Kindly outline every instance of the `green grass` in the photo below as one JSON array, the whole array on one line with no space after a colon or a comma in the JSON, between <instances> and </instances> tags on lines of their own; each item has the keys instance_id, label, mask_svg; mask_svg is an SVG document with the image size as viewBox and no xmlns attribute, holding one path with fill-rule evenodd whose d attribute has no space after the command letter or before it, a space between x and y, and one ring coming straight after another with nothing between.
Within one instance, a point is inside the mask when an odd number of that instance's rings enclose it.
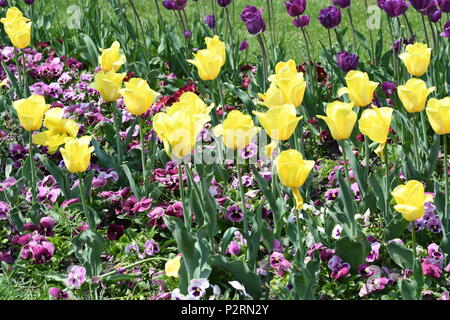
<instances>
[{"instance_id":1,"label":"green grass","mask_svg":"<svg viewBox=\"0 0 450 320\"><path fill-rule=\"evenodd\" d=\"M292 23L293 18L287 14L283 1L274 1L276 22L275 30L277 39L287 50L287 57L302 61L306 58L306 50L301 33ZM313 56L317 59L318 55L321 50L320 42L327 46L329 42L327 30L321 26L318 20L319 10L329 5L332 1L314 0L309 0L305 14L311 15L311 22L307 29L313 45ZM267 1L257 0L235 1L229 7L234 32L240 40L249 40L251 53L259 50L258 44L255 37L249 34L241 20L239 14L246 5L253 5L257 7L262 7L266 20L268 19ZM351 8L354 23L356 28L367 40L366 46L369 46L369 33L366 22L367 18L364 0L354 0ZM190 25L199 18L203 21L205 14L212 14L211 0L201 0L197 2L189 1L186 11ZM156 7L154 1L135 1L137 9L143 22L157 23ZM407 13L419 41L424 41L423 27L419 16L411 7ZM67 8L73 5L81 5L82 1L54 0L63 22L67 15ZM181 33L176 17L173 12L167 10L160 5L161 11L165 20L172 25L174 32ZM347 13L343 11L343 16L340 28L348 28L344 39L344 45L350 45L352 41L352 34ZM392 40L388 31L386 14L382 12L382 18L383 38L386 52ZM225 23L224 10L216 4L215 8L220 30L224 30L220 27ZM131 9L128 0L120 0L126 9L130 22L135 20ZM99 4L106 11L111 10L110 0L99 0ZM405 20L401 18L402 32L408 36ZM378 37L378 30L373 30L374 42ZM359 51L363 58L367 58L367 51ZM369 5L376 5L376 0L369 0ZM337 44L334 33L332 33L333 44ZM269 35L266 31L266 39L269 40Z\"/></svg>"}]
</instances>

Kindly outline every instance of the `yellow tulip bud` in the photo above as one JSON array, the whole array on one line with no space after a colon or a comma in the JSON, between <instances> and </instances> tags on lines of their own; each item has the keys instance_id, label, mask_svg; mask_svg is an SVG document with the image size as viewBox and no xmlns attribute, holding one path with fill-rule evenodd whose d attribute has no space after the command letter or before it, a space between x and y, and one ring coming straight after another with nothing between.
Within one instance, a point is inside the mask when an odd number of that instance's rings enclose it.
<instances>
[{"instance_id":1,"label":"yellow tulip bud","mask_svg":"<svg viewBox=\"0 0 450 320\"><path fill-rule=\"evenodd\" d=\"M426 111L428 119L433 129L438 135L449 134L450 132L450 97L447 97L440 100L433 98L429 100L427 106Z\"/></svg>"},{"instance_id":2,"label":"yellow tulip bud","mask_svg":"<svg viewBox=\"0 0 450 320\"><path fill-rule=\"evenodd\" d=\"M223 141L225 146L230 149L235 149L240 150L249 145L254 136L259 132L260 128L255 126L252 119L250 115L245 115L241 112L237 110L233 110L228 114L226 119L222 123L215 127L213 131L214 135L218 137L223 135Z\"/></svg>"},{"instance_id":3,"label":"yellow tulip bud","mask_svg":"<svg viewBox=\"0 0 450 320\"><path fill-rule=\"evenodd\" d=\"M170 114L163 112L161 112L155 115L153 123L154 129L158 136L164 143L165 150L168 155L177 159L180 159L189 154L193 151L197 137L205 125L210 119L209 115L204 113L200 114L195 114L185 110L181 110Z\"/></svg>"},{"instance_id":4,"label":"yellow tulip bud","mask_svg":"<svg viewBox=\"0 0 450 320\"><path fill-rule=\"evenodd\" d=\"M89 147L91 136L84 136L80 138L66 138L64 148L61 148L60 151L64 161L64 163L68 171L72 173L76 173L85 172L88 168L90 164L91 157L91 153L94 151L94 147Z\"/></svg>"},{"instance_id":5,"label":"yellow tulip bud","mask_svg":"<svg viewBox=\"0 0 450 320\"><path fill-rule=\"evenodd\" d=\"M401 213L405 220L409 221L413 221L417 219L422 218L424 214L424 204L427 200L424 193L424 188L422 183L418 181L414 180L409 180L406 184L397 186L391 193L395 200L397 204L394 206L395 210Z\"/></svg>"},{"instance_id":6,"label":"yellow tulip bud","mask_svg":"<svg viewBox=\"0 0 450 320\"><path fill-rule=\"evenodd\" d=\"M429 66L431 58L431 53L432 49L427 47L427 45L422 43L414 43L406 46L406 52L399 55L400 59L404 62L409 74L413 76L419 77L425 74Z\"/></svg>"},{"instance_id":7,"label":"yellow tulip bud","mask_svg":"<svg viewBox=\"0 0 450 320\"><path fill-rule=\"evenodd\" d=\"M427 88L426 83L422 80L413 78L408 80L406 84L397 88L399 97L403 104L405 108L409 113L413 113L422 111L425 107L426 101L429 94L436 89L433 87Z\"/></svg>"},{"instance_id":8,"label":"yellow tulip bud","mask_svg":"<svg viewBox=\"0 0 450 320\"><path fill-rule=\"evenodd\" d=\"M184 92L180 97L178 102L174 103L171 107L167 108L166 112L170 115L176 112L181 111L185 111L189 112L193 114L209 114L213 107L214 106L207 107L206 103L202 100L199 96L192 92Z\"/></svg>"},{"instance_id":9,"label":"yellow tulip bud","mask_svg":"<svg viewBox=\"0 0 450 320\"><path fill-rule=\"evenodd\" d=\"M269 77L269 81L275 81L273 82L284 81L289 80L297 76L297 68L296 64L294 60L291 59L286 62L278 62L275 67L275 75L273 75Z\"/></svg>"},{"instance_id":10,"label":"yellow tulip bud","mask_svg":"<svg viewBox=\"0 0 450 320\"><path fill-rule=\"evenodd\" d=\"M288 140L292 135L299 122L303 117L296 117L296 108L291 104L287 104L277 107L272 107L265 113L253 111L262 127L266 130L267 134L274 140Z\"/></svg>"},{"instance_id":11,"label":"yellow tulip bud","mask_svg":"<svg viewBox=\"0 0 450 320\"><path fill-rule=\"evenodd\" d=\"M14 102L13 106L17 112L20 123L23 128L27 131L32 131L41 129L43 117L45 113L50 107L50 105L45 103L44 97L37 95L33 95L28 98L19 100Z\"/></svg>"},{"instance_id":12,"label":"yellow tulip bud","mask_svg":"<svg viewBox=\"0 0 450 320\"><path fill-rule=\"evenodd\" d=\"M379 108L372 104L372 109L365 109L361 115L359 122L359 128L362 133L367 136L372 140L381 144L383 144L387 141L393 110L392 108L385 107Z\"/></svg>"},{"instance_id":13,"label":"yellow tulip bud","mask_svg":"<svg viewBox=\"0 0 450 320\"><path fill-rule=\"evenodd\" d=\"M110 71L117 72L120 68L126 61L125 55L120 53L120 44L118 41L114 41L110 48L106 49L99 49L102 53L98 60L102 70L108 72Z\"/></svg>"},{"instance_id":14,"label":"yellow tulip bud","mask_svg":"<svg viewBox=\"0 0 450 320\"><path fill-rule=\"evenodd\" d=\"M275 163L277 170L278 175L280 180L283 185L287 187L292 188L293 194L297 205L297 209L303 209L303 200L298 189L298 187L302 186L305 182L314 166L315 162L311 160L304 160L301 153L296 150L290 149L281 152L276 158Z\"/></svg>"},{"instance_id":15,"label":"yellow tulip bud","mask_svg":"<svg viewBox=\"0 0 450 320\"><path fill-rule=\"evenodd\" d=\"M327 105L326 110L327 116L318 115L316 117L324 120L328 126L332 135L335 140L344 140L349 138L353 130L357 117L356 113L352 110L353 106L353 103L346 103L337 101Z\"/></svg>"},{"instance_id":16,"label":"yellow tulip bud","mask_svg":"<svg viewBox=\"0 0 450 320\"><path fill-rule=\"evenodd\" d=\"M368 74L357 70L353 70L346 74L345 78L347 86L338 90L338 95L341 96L347 93L351 102L353 102L355 107L361 107L368 106L372 101L374 92L379 83L373 82L369 80Z\"/></svg>"},{"instance_id":17,"label":"yellow tulip bud","mask_svg":"<svg viewBox=\"0 0 450 320\"><path fill-rule=\"evenodd\" d=\"M6 27L9 23L10 24L14 23L18 21L22 21L27 22L30 20L26 18L25 18L20 10L16 7L12 7L7 10L6 17L1 19L0 18L0 22L4 24L6 29Z\"/></svg>"},{"instance_id":18,"label":"yellow tulip bud","mask_svg":"<svg viewBox=\"0 0 450 320\"><path fill-rule=\"evenodd\" d=\"M222 66L225 64L226 60L226 47L224 42L220 41L219 36L215 35L214 36L213 38L207 37L206 36L205 41L207 46L207 50L213 52L219 56L220 56L221 60L222 60L221 65Z\"/></svg>"},{"instance_id":19,"label":"yellow tulip bud","mask_svg":"<svg viewBox=\"0 0 450 320\"><path fill-rule=\"evenodd\" d=\"M121 89L123 80L127 73L118 73L101 71L95 75L93 87L98 91L99 91L102 97L105 102L115 102L120 96L119 90Z\"/></svg>"},{"instance_id":20,"label":"yellow tulip bud","mask_svg":"<svg viewBox=\"0 0 450 320\"><path fill-rule=\"evenodd\" d=\"M217 78L220 72L222 64L222 57L217 54L215 50L211 50L203 49L205 50L200 50L194 55L194 59L187 60L187 62L192 64L196 66L198 70L199 76L202 80L206 81L209 80L213 80Z\"/></svg>"},{"instance_id":21,"label":"yellow tulip bud","mask_svg":"<svg viewBox=\"0 0 450 320\"><path fill-rule=\"evenodd\" d=\"M64 110L61 108L52 108L45 113L44 126L49 129L43 132L38 133L32 136L32 142L35 144L46 146L49 148L47 152L51 154L56 152L59 146L65 143L66 138L71 137L75 137L78 133L79 128L77 124L74 120L68 119L63 119L64 114Z\"/></svg>"},{"instance_id":22,"label":"yellow tulip bud","mask_svg":"<svg viewBox=\"0 0 450 320\"><path fill-rule=\"evenodd\" d=\"M139 116L145 113L151 106L154 102L156 98L159 94L150 88L146 80L138 78L132 78L125 84L125 88L119 90L119 94L123 96L126 108L130 113L134 115Z\"/></svg>"},{"instance_id":23,"label":"yellow tulip bud","mask_svg":"<svg viewBox=\"0 0 450 320\"><path fill-rule=\"evenodd\" d=\"M165 265L165 275L173 277L178 278L179 275L178 274L181 264L181 255L180 257L179 255L174 258L167 261Z\"/></svg>"}]
</instances>

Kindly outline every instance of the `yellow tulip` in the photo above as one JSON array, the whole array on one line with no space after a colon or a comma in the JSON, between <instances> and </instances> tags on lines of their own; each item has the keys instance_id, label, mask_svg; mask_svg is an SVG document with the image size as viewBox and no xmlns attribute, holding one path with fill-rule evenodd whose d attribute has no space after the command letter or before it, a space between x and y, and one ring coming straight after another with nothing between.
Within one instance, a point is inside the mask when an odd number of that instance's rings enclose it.
<instances>
[{"instance_id":1,"label":"yellow tulip","mask_svg":"<svg viewBox=\"0 0 450 320\"><path fill-rule=\"evenodd\" d=\"M64 148L61 148L60 151L64 161L64 163L68 171L72 173L76 173L85 172L88 168L90 164L91 157L91 153L94 151L94 147L89 147L91 136L84 136L78 139L73 137L66 138Z\"/></svg>"},{"instance_id":2,"label":"yellow tulip","mask_svg":"<svg viewBox=\"0 0 450 320\"><path fill-rule=\"evenodd\" d=\"M260 104L270 108L272 107L284 105L286 103L282 92L278 87L275 82L271 82L270 86L266 92L265 94L259 93L258 95L263 102L261 103Z\"/></svg>"},{"instance_id":3,"label":"yellow tulip","mask_svg":"<svg viewBox=\"0 0 450 320\"><path fill-rule=\"evenodd\" d=\"M281 183L287 187L292 188L293 193L296 203L296 209L303 209L303 200L298 189L298 187L302 186L305 182L308 177L310 172L314 166L315 161L309 160L304 160L300 152L296 150L290 149L281 152L276 158L275 163L277 170L278 175Z\"/></svg>"},{"instance_id":4,"label":"yellow tulip","mask_svg":"<svg viewBox=\"0 0 450 320\"><path fill-rule=\"evenodd\" d=\"M176 256L176 257L167 261L165 265L165 274L168 276L174 277L178 278L178 274L181 264L181 256Z\"/></svg>"},{"instance_id":5,"label":"yellow tulip","mask_svg":"<svg viewBox=\"0 0 450 320\"><path fill-rule=\"evenodd\" d=\"M362 133L367 136L372 140L380 144L375 151L376 154L379 155L382 160L384 160L384 156L383 153L389 132L390 125L392 118L393 109L386 107L379 108L372 104L372 109L368 109L364 110L360 117L359 124L359 128Z\"/></svg>"},{"instance_id":6,"label":"yellow tulip","mask_svg":"<svg viewBox=\"0 0 450 320\"><path fill-rule=\"evenodd\" d=\"M49 154L56 152L59 146L65 143L65 139L69 137L75 137L78 133L79 128L77 124L74 120L68 119L63 119L64 114L64 110L61 108L52 108L45 113L44 126L49 129L43 132L38 133L32 136L32 143L49 147L48 152Z\"/></svg>"},{"instance_id":7,"label":"yellow tulip","mask_svg":"<svg viewBox=\"0 0 450 320\"><path fill-rule=\"evenodd\" d=\"M359 123L359 128L362 133L367 136L374 141L382 144L386 142L388 136L393 110L392 108L385 107L379 108L372 104L372 109L368 109L364 110L360 118Z\"/></svg>"},{"instance_id":8,"label":"yellow tulip","mask_svg":"<svg viewBox=\"0 0 450 320\"><path fill-rule=\"evenodd\" d=\"M13 106L17 112L19 120L21 125L26 131L30 131L39 130L42 125L43 116L50 107L50 105L45 103L44 97L37 95L33 95L28 98L19 100L14 102Z\"/></svg>"},{"instance_id":9,"label":"yellow tulip","mask_svg":"<svg viewBox=\"0 0 450 320\"><path fill-rule=\"evenodd\" d=\"M226 48L225 43L221 41L217 35L214 35L214 38L206 37L205 40L207 46L207 50L213 52L219 56L220 56L222 60L221 65L222 66L225 64L226 60Z\"/></svg>"},{"instance_id":10,"label":"yellow tulip","mask_svg":"<svg viewBox=\"0 0 450 320\"><path fill-rule=\"evenodd\" d=\"M259 95L263 100L265 105L269 107L278 106L284 104L291 104L298 108L302 103L306 88L306 84L303 73L297 71L296 62L292 59L286 62L278 62L275 68L276 73L268 78L272 83L265 95Z\"/></svg>"},{"instance_id":11,"label":"yellow tulip","mask_svg":"<svg viewBox=\"0 0 450 320\"><path fill-rule=\"evenodd\" d=\"M230 149L235 149L240 150L249 145L254 136L259 132L260 128L255 126L252 119L250 115L245 115L241 112L237 110L233 110L228 114L226 119L222 123L215 127L213 131L214 135L218 137L223 135L223 141L225 146Z\"/></svg>"},{"instance_id":12,"label":"yellow tulip","mask_svg":"<svg viewBox=\"0 0 450 320\"><path fill-rule=\"evenodd\" d=\"M18 21L22 21L27 22L30 20L26 18L25 18L20 10L16 7L12 7L7 10L6 17L1 19L0 18L0 22L4 24L5 25L14 23Z\"/></svg>"},{"instance_id":13,"label":"yellow tulip","mask_svg":"<svg viewBox=\"0 0 450 320\"><path fill-rule=\"evenodd\" d=\"M409 221L413 221L420 218L424 216L424 203L429 200L425 197L423 184L421 182L414 180L409 180L406 184L397 186L391 193L395 200L397 204L394 206L395 210L401 213L405 220Z\"/></svg>"},{"instance_id":14,"label":"yellow tulip","mask_svg":"<svg viewBox=\"0 0 450 320\"><path fill-rule=\"evenodd\" d=\"M125 55L120 53L120 44L118 41L114 41L110 48L106 49L99 49L103 53L99 56L98 60L102 70L107 72L112 71L117 72L120 68L126 61Z\"/></svg>"},{"instance_id":15,"label":"yellow tulip","mask_svg":"<svg viewBox=\"0 0 450 320\"><path fill-rule=\"evenodd\" d=\"M167 114L171 115L172 114L179 111L186 111L195 114L209 114L214 106L207 107L206 103L202 100L199 96L192 92L185 92L180 96L179 101L175 103L170 107L166 109Z\"/></svg>"},{"instance_id":16,"label":"yellow tulip","mask_svg":"<svg viewBox=\"0 0 450 320\"><path fill-rule=\"evenodd\" d=\"M213 80L217 78L220 72L222 64L222 57L213 50L203 49L205 50L200 50L194 55L194 59L187 60L187 62L192 64L196 66L198 70L199 76L202 80L206 81L209 80Z\"/></svg>"},{"instance_id":17,"label":"yellow tulip","mask_svg":"<svg viewBox=\"0 0 450 320\"><path fill-rule=\"evenodd\" d=\"M432 49L427 47L427 45L422 43L415 43L406 46L406 52L399 55L400 58L404 63L410 75L419 77L425 74L429 66L431 58L431 53Z\"/></svg>"},{"instance_id":18,"label":"yellow tulip","mask_svg":"<svg viewBox=\"0 0 450 320\"><path fill-rule=\"evenodd\" d=\"M163 140L165 150L168 155L177 159L180 159L189 154L193 151L197 137L204 126L210 119L209 115L203 113L199 114L194 114L186 110L181 110L170 114L163 112L161 112L155 115L153 123L154 129L160 139Z\"/></svg>"},{"instance_id":19,"label":"yellow tulip","mask_svg":"<svg viewBox=\"0 0 450 320\"><path fill-rule=\"evenodd\" d=\"M151 106L154 102L156 98L159 94L150 88L146 80L139 78L132 78L126 83L125 88L119 90L119 94L124 98L125 105L127 109L130 113L134 115L139 116L145 113Z\"/></svg>"},{"instance_id":20,"label":"yellow tulip","mask_svg":"<svg viewBox=\"0 0 450 320\"><path fill-rule=\"evenodd\" d=\"M267 112L263 113L262 112L252 111L257 116L258 120L269 136L274 140L280 141L281 140L288 140L292 135L299 122L303 118L302 116L298 117L296 115L296 108L291 104L286 104L284 105L270 108Z\"/></svg>"},{"instance_id":21,"label":"yellow tulip","mask_svg":"<svg viewBox=\"0 0 450 320\"><path fill-rule=\"evenodd\" d=\"M426 111L428 119L433 129L438 135L449 134L450 132L450 96L439 100L435 98L429 99L427 106Z\"/></svg>"},{"instance_id":22,"label":"yellow tulip","mask_svg":"<svg viewBox=\"0 0 450 320\"><path fill-rule=\"evenodd\" d=\"M412 78L407 81L406 84L397 88L399 97L403 104L405 108L409 113L413 113L422 111L425 107L426 101L429 94L436 89L433 87L427 88L426 84L423 80Z\"/></svg>"},{"instance_id":23,"label":"yellow tulip","mask_svg":"<svg viewBox=\"0 0 450 320\"><path fill-rule=\"evenodd\" d=\"M31 39L31 22L18 21L13 23L9 26L9 30L7 34L13 46L19 49L23 49L29 46ZM6 30L6 25L5 28Z\"/></svg>"},{"instance_id":24,"label":"yellow tulip","mask_svg":"<svg viewBox=\"0 0 450 320\"><path fill-rule=\"evenodd\" d=\"M353 70L348 72L345 78L347 86L338 90L338 95L341 96L347 93L351 102L353 102L355 107L363 107L369 105L372 101L374 92L379 83L373 82L369 80L368 74L357 70Z\"/></svg>"},{"instance_id":25,"label":"yellow tulip","mask_svg":"<svg viewBox=\"0 0 450 320\"><path fill-rule=\"evenodd\" d=\"M101 71L95 75L93 87L98 91L99 91L102 97L105 102L115 102L120 96L119 90L121 89L123 80L127 73L118 73Z\"/></svg>"},{"instance_id":26,"label":"yellow tulip","mask_svg":"<svg viewBox=\"0 0 450 320\"><path fill-rule=\"evenodd\" d=\"M353 106L353 103L346 103L337 101L327 105L326 110L327 116L318 115L316 117L324 120L328 126L332 135L335 140L344 140L349 138L353 130L357 117L356 113L352 110Z\"/></svg>"}]
</instances>

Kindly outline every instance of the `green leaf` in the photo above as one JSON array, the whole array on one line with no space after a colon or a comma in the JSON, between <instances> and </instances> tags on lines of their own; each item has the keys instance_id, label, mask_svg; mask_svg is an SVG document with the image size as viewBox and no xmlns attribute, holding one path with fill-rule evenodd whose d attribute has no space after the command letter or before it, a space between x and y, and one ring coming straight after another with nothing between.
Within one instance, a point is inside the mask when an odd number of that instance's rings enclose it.
<instances>
[{"instance_id":1,"label":"green leaf","mask_svg":"<svg viewBox=\"0 0 450 320\"><path fill-rule=\"evenodd\" d=\"M258 275L254 272L250 270L247 264L241 261L237 260L233 260L225 257L221 255L214 255L210 256L208 260L211 266L219 267L229 272L233 275L234 279L244 285L246 290L254 299L258 299L261 295L262 291L261 286L261 281Z\"/></svg>"},{"instance_id":2,"label":"green leaf","mask_svg":"<svg viewBox=\"0 0 450 320\"><path fill-rule=\"evenodd\" d=\"M135 181L132 174L130 170L126 164L123 164L122 167L125 174L129 182L130 187L133 193L137 199L141 199L141 195L137 188Z\"/></svg>"},{"instance_id":3,"label":"green leaf","mask_svg":"<svg viewBox=\"0 0 450 320\"><path fill-rule=\"evenodd\" d=\"M389 254L394 262L399 266L404 269L408 269L412 270L413 254L412 250L407 248L404 246L392 241L387 246L387 247Z\"/></svg>"},{"instance_id":4,"label":"green leaf","mask_svg":"<svg viewBox=\"0 0 450 320\"><path fill-rule=\"evenodd\" d=\"M335 250L337 255L345 262L349 263L353 272L355 272L358 266L365 263L365 259L370 252L370 245L365 237L359 240L351 240L348 236L340 239L336 242L336 246Z\"/></svg>"},{"instance_id":5,"label":"green leaf","mask_svg":"<svg viewBox=\"0 0 450 320\"><path fill-rule=\"evenodd\" d=\"M320 261L316 260L311 260L305 267L301 267L299 271L294 272L293 277L293 283L295 291L302 300L316 300L315 292L317 287L317 273L320 268Z\"/></svg>"},{"instance_id":6,"label":"green leaf","mask_svg":"<svg viewBox=\"0 0 450 320\"><path fill-rule=\"evenodd\" d=\"M403 300L416 300L417 298L417 286L416 281L409 279L407 279L401 278L398 284L401 294Z\"/></svg>"},{"instance_id":7,"label":"green leaf","mask_svg":"<svg viewBox=\"0 0 450 320\"><path fill-rule=\"evenodd\" d=\"M107 154L100 146L99 142L96 140L92 140L91 142L94 147L95 151L95 155L99 160L100 164L104 167L108 169L114 169L119 175L121 171L121 169L120 168L115 161L114 158Z\"/></svg>"},{"instance_id":8,"label":"green leaf","mask_svg":"<svg viewBox=\"0 0 450 320\"><path fill-rule=\"evenodd\" d=\"M105 239L98 233L94 231L90 230L85 230L80 235L72 240L72 244L74 245L75 249L74 251L75 255L85 267L89 276L98 276L101 271L101 261L100 257L105 247L106 243Z\"/></svg>"}]
</instances>

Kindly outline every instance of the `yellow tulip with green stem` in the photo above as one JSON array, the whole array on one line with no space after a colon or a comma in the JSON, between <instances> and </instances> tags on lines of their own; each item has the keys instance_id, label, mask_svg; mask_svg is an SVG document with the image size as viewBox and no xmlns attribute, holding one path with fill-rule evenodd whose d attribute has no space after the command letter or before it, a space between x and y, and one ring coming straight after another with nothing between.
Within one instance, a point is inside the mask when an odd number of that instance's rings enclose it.
<instances>
[{"instance_id":1,"label":"yellow tulip with green stem","mask_svg":"<svg viewBox=\"0 0 450 320\"><path fill-rule=\"evenodd\" d=\"M132 78L126 83L125 88L119 90L119 93L124 99L125 106L129 112L135 116L137 121L139 121L139 127L141 151L141 161L144 184L144 193L146 197L148 194L148 184L146 170L146 161L144 145L144 127L145 123L141 116L146 112L147 112L156 99L159 94L150 88L149 84L144 79L138 78Z\"/></svg>"},{"instance_id":2,"label":"yellow tulip with green stem","mask_svg":"<svg viewBox=\"0 0 450 320\"><path fill-rule=\"evenodd\" d=\"M420 113L421 122L422 128L423 139L425 143L427 150L428 148L427 128L425 121L424 111L428 96L436 89L433 87L427 87L426 83L422 80L414 78L412 78L407 81L405 85L399 86L397 89L398 95L403 105L408 113L412 113L413 134L415 150L416 167L419 163L419 152L416 135L417 124L416 113Z\"/></svg>"},{"instance_id":3,"label":"yellow tulip with green stem","mask_svg":"<svg viewBox=\"0 0 450 320\"><path fill-rule=\"evenodd\" d=\"M37 194L35 179L35 172L33 156L33 147L32 143L33 135L33 131L39 130L42 126L44 114L50 109L50 105L45 103L45 97L38 95L33 95L28 98L18 100L12 103L17 115L21 126L28 132L29 146L29 156L27 161L29 166L31 179L30 184L32 196L33 213Z\"/></svg>"},{"instance_id":4,"label":"yellow tulip with green stem","mask_svg":"<svg viewBox=\"0 0 450 320\"><path fill-rule=\"evenodd\" d=\"M95 230L96 226L95 219L88 209L86 201L86 191L84 187L83 173L88 169L91 161L91 155L95 148L89 145L91 141L92 137L88 136L84 136L79 138L71 138L73 137L66 138L64 148L59 149L63 158L64 164L66 168L70 173L74 173L78 175L79 181L80 195L83 208L90 230Z\"/></svg>"},{"instance_id":5,"label":"yellow tulip with green stem","mask_svg":"<svg viewBox=\"0 0 450 320\"><path fill-rule=\"evenodd\" d=\"M424 207L425 202L432 201L432 197L431 199L425 195L423 183L416 180L411 180L404 184L397 186L391 193L396 203L394 209L402 214L403 218L411 223L413 250L413 259L412 263L415 276L416 275L416 271L420 266L416 260L416 227L414 221L423 217L425 208ZM419 270L420 275L422 270Z\"/></svg>"},{"instance_id":6,"label":"yellow tulip with green stem","mask_svg":"<svg viewBox=\"0 0 450 320\"><path fill-rule=\"evenodd\" d=\"M127 73L116 73L113 71L106 72L102 70L94 76L94 82L92 86L95 89L99 92L103 100L110 105L111 112L113 115L116 134L116 145L119 165L123 164L122 163L123 155L123 151L121 145L120 130L120 126L122 122L120 113L116 105L114 104L116 100L120 98L120 92L119 92L122 87L123 80Z\"/></svg>"},{"instance_id":7,"label":"yellow tulip with green stem","mask_svg":"<svg viewBox=\"0 0 450 320\"><path fill-rule=\"evenodd\" d=\"M445 207L444 211L443 216L444 225L447 231L448 223L448 214L449 192L448 169L448 147L447 136L450 132L450 97L446 97L442 99L431 98L428 102L426 109L426 113L429 121L432 127L436 134L442 135L443 139L444 151L444 166L445 188Z\"/></svg>"},{"instance_id":8,"label":"yellow tulip with green stem","mask_svg":"<svg viewBox=\"0 0 450 320\"><path fill-rule=\"evenodd\" d=\"M351 70L346 75L345 79L347 86L342 88L338 90L338 95L341 96L347 94L350 101L354 103L354 107L365 107L371 104L373 99L374 92L378 85L378 83L370 80L367 73L356 70ZM365 160L366 167L365 168L366 179L369 174L369 168L368 164L369 160L369 149L368 140L366 136L364 136Z\"/></svg>"},{"instance_id":9,"label":"yellow tulip with green stem","mask_svg":"<svg viewBox=\"0 0 450 320\"><path fill-rule=\"evenodd\" d=\"M385 163L385 202L386 216L388 213L388 205L389 201L388 197L389 181L389 167L387 141L392 119L393 109L386 107L379 108L372 104L372 107L364 110L359 121L359 128L362 133L373 141L378 142L379 146L376 148L375 152ZM369 162L365 164L369 167Z\"/></svg>"},{"instance_id":10,"label":"yellow tulip with green stem","mask_svg":"<svg viewBox=\"0 0 450 320\"><path fill-rule=\"evenodd\" d=\"M260 128L255 126L251 117L237 110L232 110L227 116L223 123L215 127L213 131L215 136L219 137L222 136L223 142L226 147L232 150L240 150L248 146L255 135L259 132ZM246 207L244 189L242 183L241 169L239 161L237 161L237 176L239 184L240 194L242 206L242 211L244 215L244 234L248 240L248 216Z\"/></svg>"},{"instance_id":11,"label":"yellow tulip with green stem","mask_svg":"<svg viewBox=\"0 0 450 320\"><path fill-rule=\"evenodd\" d=\"M341 145L342 152L345 172L347 183L351 186L346 154L345 149L345 140L350 137L357 119L357 114L353 110L353 103L347 103L339 101L335 101L327 105L326 110L326 116L318 115L317 114L317 118L324 120L327 124L333 138L338 141Z\"/></svg>"}]
</instances>

